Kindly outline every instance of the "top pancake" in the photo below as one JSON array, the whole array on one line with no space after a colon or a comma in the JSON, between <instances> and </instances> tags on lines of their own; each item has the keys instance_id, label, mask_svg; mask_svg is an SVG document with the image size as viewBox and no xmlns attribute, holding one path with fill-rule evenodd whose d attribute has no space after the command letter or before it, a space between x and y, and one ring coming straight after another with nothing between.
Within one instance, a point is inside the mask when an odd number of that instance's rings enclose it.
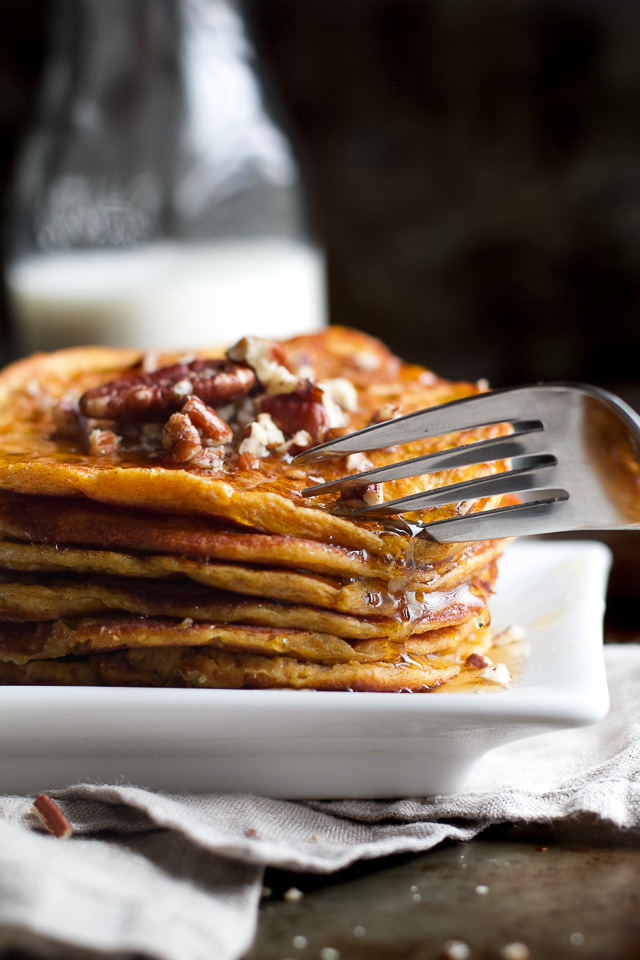
<instances>
[{"instance_id":1,"label":"top pancake","mask_svg":"<svg viewBox=\"0 0 640 960\"><path fill-rule=\"evenodd\" d=\"M303 499L300 491L312 483L339 477L347 473L344 459L305 466L291 464L289 456L269 455L247 469L231 468L217 471L188 464L178 466L157 450L123 448L107 455L90 455L79 442L57 436L51 408L63 397L78 397L87 390L127 374L139 372L140 353L106 348L78 348L21 360L0 374L0 488L22 494L63 497L84 496L103 503L154 511L205 515L253 530L335 544L375 555L402 556L405 537L389 536L385 522L357 520L332 514L338 496ZM357 410L345 413L348 431L364 428L386 403L399 406L403 414L477 393L477 385L447 382L421 367L401 362L377 341L359 332L334 327L314 336L296 338L283 345L292 368L311 366L316 380L347 378L357 389ZM375 467L463 444L486 439L508 432L506 425L497 425L373 452L367 456ZM506 469L503 461L385 483L383 496L387 500ZM452 550L421 540L415 560L428 562ZM456 515L455 505L421 512L420 520L433 520ZM160 365L175 362L175 354L159 357ZM202 351L201 357L220 356L220 351ZM474 510L494 505L488 501L478 501Z\"/></svg>"}]
</instances>

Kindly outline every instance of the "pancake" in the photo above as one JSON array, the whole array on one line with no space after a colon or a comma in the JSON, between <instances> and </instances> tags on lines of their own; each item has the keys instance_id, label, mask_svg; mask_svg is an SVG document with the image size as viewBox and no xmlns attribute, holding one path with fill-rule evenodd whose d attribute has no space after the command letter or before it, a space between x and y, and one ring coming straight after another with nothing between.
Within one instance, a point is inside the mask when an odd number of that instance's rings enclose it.
<instances>
[{"instance_id":1,"label":"pancake","mask_svg":"<svg viewBox=\"0 0 640 960\"><path fill-rule=\"evenodd\" d=\"M376 556L332 544L275 534L270 535L230 527L209 518L177 514L163 514L160 520L157 513L116 508L83 498L63 498L28 496L0 493L0 538L40 543L92 546L114 550L131 550L155 553L170 553L195 558L268 565L324 573L332 576L371 577L385 580L396 579L410 571L412 578L426 584L433 582L437 589L439 579L456 565L468 573L484 565L502 549L502 541L479 541L458 545L437 545L439 552L429 546L430 562L422 564L418 558L424 547L424 540L401 538L406 545L402 557ZM387 532L388 539L401 535Z\"/></svg>"},{"instance_id":2,"label":"pancake","mask_svg":"<svg viewBox=\"0 0 640 960\"><path fill-rule=\"evenodd\" d=\"M156 585L152 582L94 578L87 582L74 578L36 578L32 576L20 580L5 571L0 585L0 622L43 621L102 614L117 611L149 616L164 616L184 619L321 631L351 639L369 639L379 637L401 639L414 633L434 630L480 618L488 624L487 595L496 572L492 568L485 572L485 578L445 594L430 594L427 602L408 610L408 617L356 617L335 611L299 604L288 604L212 590L181 581Z\"/></svg>"},{"instance_id":3,"label":"pancake","mask_svg":"<svg viewBox=\"0 0 640 960\"><path fill-rule=\"evenodd\" d=\"M269 455L246 467L231 450L215 468L171 462L164 452L125 442L107 455L87 454L86 444L56 434L55 412L63 398L75 398L137 370L141 355L127 350L78 348L22 360L0 374L0 488L24 494L76 497L80 494L103 503L158 511L203 514L272 534L289 535L381 555L403 556L403 540L385 537L385 524L380 521L363 521L333 514L339 498L336 494L305 500L300 491L312 483L344 475L344 459L312 465L312 470L291 463L289 457ZM403 414L480 392L478 385L450 382L419 366L402 363L378 342L364 334L335 327L313 336L296 338L282 345L291 367L301 358L323 381L348 380L355 390L357 409L341 409L345 431L366 426L386 405L399 404ZM367 458L375 467L507 433L508 426L498 424L450 436L429 439L371 453ZM385 483L384 496L387 500L506 469L504 460ZM421 512L420 518L428 521L456 515L456 505ZM442 553L440 548L427 541L420 545L420 563ZM496 505L485 499L472 506L475 511ZM162 356L159 363L170 362L174 356Z\"/></svg>"},{"instance_id":4,"label":"pancake","mask_svg":"<svg viewBox=\"0 0 640 960\"><path fill-rule=\"evenodd\" d=\"M325 480L508 433L511 427L501 424L305 466L295 463L294 454L319 442L392 417L478 393L480 385L448 382L424 368L402 362L378 341L354 330L334 328L283 343L247 337L226 352L205 349L192 358L103 348L81 348L28 358L0 372L0 683L173 686L339 690L427 690L459 674L469 653L490 646L488 602L504 540L437 545L408 514L404 519L361 519L353 515L358 504L378 502L505 470L507 461L497 461L305 499L302 489ZM421 512L419 520L434 520L497 507L501 498L484 498Z\"/></svg>"},{"instance_id":5,"label":"pancake","mask_svg":"<svg viewBox=\"0 0 640 960\"><path fill-rule=\"evenodd\" d=\"M443 609L453 598L448 595L470 581L476 570L475 566L465 571L470 579L460 581L461 569L457 567L439 580L439 590L425 590L422 584L404 579L396 583L366 578L344 580L289 570L203 561L172 555L150 555L22 543L0 540L0 567L6 570L27 572L60 573L68 571L91 575L160 580L184 577L208 587L231 592L332 609L344 613L363 616L376 615L403 617L406 606L413 608L415 617L425 616L439 604Z\"/></svg>"},{"instance_id":6,"label":"pancake","mask_svg":"<svg viewBox=\"0 0 640 960\"><path fill-rule=\"evenodd\" d=\"M334 635L309 630L268 628L243 624L216 623L137 616L113 616L60 620L42 623L0 624L0 660L20 664L36 660L126 649L205 646L233 651L287 656L299 660L329 664L341 662L397 661L405 655L427 656L439 650L458 647L477 626L473 622L414 636L404 644L383 639L349 642Z\"/></svg>"},{"instance_id":7,"label":"pancake","mask_svg":"<svg viewBox=\"0 0 640 960\"><path fill-rule=\"evenodd\" d=\"M128 649L120 652L56 659L32 660L22 665L0 661L0 683L60 685L127 685L160 687L241 688L280 688L328 690L384 691L388 692L429 690L460 674L466 657L473 652L484 652L492 643L486 630L478 631L458 648L433 654L405 656L394 662L344 662L329 664L276 655L270 656L233 652L212 647L171 646L164 649Z\"/></svg>"}]
</instances>

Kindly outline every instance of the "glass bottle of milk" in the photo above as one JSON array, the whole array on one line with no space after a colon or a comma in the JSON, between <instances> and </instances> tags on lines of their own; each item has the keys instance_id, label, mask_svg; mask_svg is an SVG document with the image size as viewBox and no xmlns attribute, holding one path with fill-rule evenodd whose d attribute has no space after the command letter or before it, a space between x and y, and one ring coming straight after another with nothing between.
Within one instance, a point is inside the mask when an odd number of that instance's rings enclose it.
<instances>
[{"instance_id":1,"label":"glass bottle of milk","mask_svg":"<svg viewBox=\"0 0 640 960\"><path fill-rule=\"evenodd\" d=\"M226 0L59 0L53 4L52 51L44 82L40 119L23 157L17 181L14 251L7 275L20 353L91 343L176 349L227 343L247 334L281 337L319 329L325 322L324 262L318 247L309 240L299 171L288 140L266 106L255 57L236 3Z\"/></svg>"}]
</instances>

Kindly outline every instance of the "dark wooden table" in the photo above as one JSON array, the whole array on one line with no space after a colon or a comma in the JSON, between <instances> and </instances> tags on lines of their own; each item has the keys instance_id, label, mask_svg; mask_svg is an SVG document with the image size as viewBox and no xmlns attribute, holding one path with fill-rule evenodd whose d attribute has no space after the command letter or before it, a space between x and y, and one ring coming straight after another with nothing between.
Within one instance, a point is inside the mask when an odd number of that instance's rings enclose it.
<instances>
[{"instance_id":1,"label":"dark wooden table","mask_svg":"<svg viewBox=\"0 0 640 960\"><path fill-rule=\"evenodd\" d=\"M270 871L266 879L274 894L262 902L257 940L245 960L434 960L447 957L445 944L454 939L470 947L469 960L488 960L505 956L501 951L509 944L522 943L528 949L514 960L633 960L640 957L640 835L607 831L602 825L508 826L491 829L465 844L447 843L423 855L369 862L330 878ZM282 899L283 893L293 885L305 893L296 903Z\"/></svg>"}]
</instances>

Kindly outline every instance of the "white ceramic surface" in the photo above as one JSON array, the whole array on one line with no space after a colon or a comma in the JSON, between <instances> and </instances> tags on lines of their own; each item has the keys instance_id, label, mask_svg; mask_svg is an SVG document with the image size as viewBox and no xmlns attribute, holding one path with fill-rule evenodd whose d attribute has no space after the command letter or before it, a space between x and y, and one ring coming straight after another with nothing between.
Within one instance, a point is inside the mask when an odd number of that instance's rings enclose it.
<instances>
[{"instance_id":1,"label":"white ceramic surface","mask_svg":"<svg viewBox=\"0 0 640 960\"><path fill-rule=\"evenodd\" d=\"M395 797L459 791L482 755L494 747L535 734L595 722L606 714L608 703L602 648L602 620L605 586L610 560L608 550L598 543L523 541L510 545L502 561L497 592L491 603L496 630L515 622L525 627L530 651L516 666L512 686L469 693L409 694L106 688L0 687L0 791L5 792L41 792L81 781L121 781L171 791L248 791L288 798Z\"/></svg>"}]
</instances>

